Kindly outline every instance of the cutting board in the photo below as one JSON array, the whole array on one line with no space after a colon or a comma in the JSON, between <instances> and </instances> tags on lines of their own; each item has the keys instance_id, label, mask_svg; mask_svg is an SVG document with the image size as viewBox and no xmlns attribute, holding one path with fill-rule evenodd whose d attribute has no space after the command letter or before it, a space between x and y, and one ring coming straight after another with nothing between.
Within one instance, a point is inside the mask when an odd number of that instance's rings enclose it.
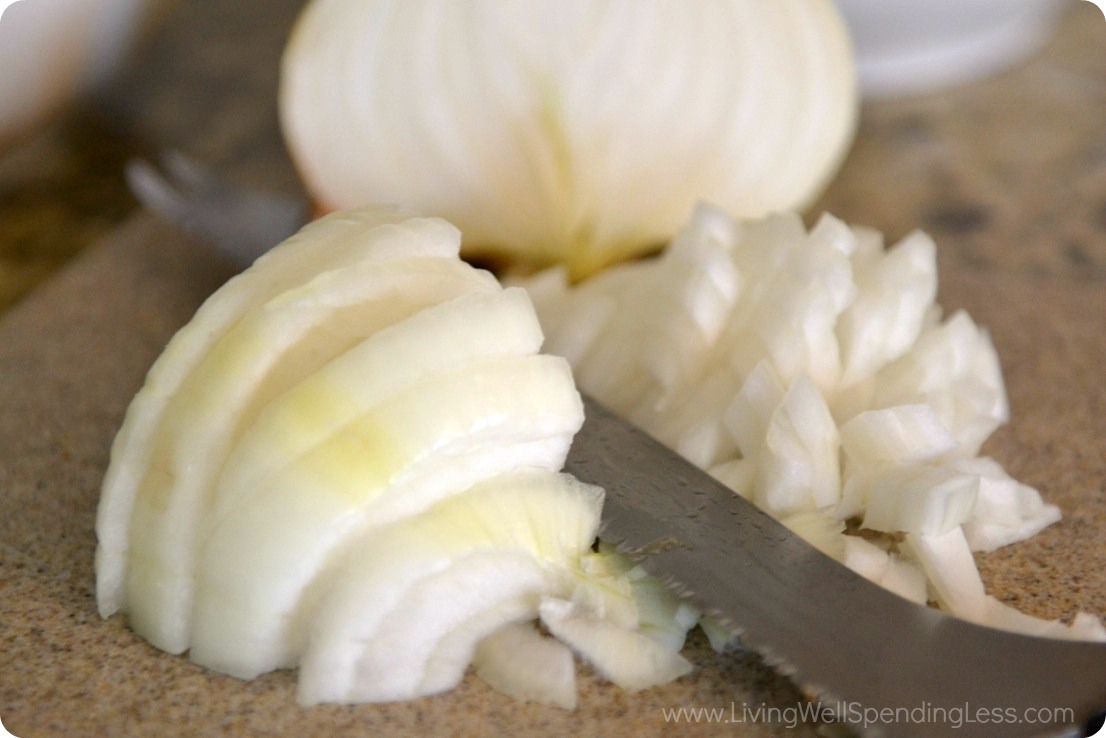
<instances>
[{"instance_id":1,"label":"cutting board","mask_svg":"<svg viewBox=\"0 0 1106 738\"><path fill-rule=\"evenodd\" d=\"M516 703L492 692L471 676L451 693L408 703L301 708L294 702L294 672L280 671L247 683L205 671L181 657L161 653L130 632L123 617L101 620L95 611L93 569L95 508L111 442L127 404L167 339L233 270L214 253L150 216L138 214L0 320L0 720L16 736L241 736L470 735L817 735L812 726L784 727L802 698L798 688L751 653L715 654L695 635L686 651L697 670L672 685L633 694L611 687L580 666L580 706L573 712ZM944 95L866 105L856 146L839 178L810 216L825 208L854 222L875 225L895 238L920 225L938 238L942 302L948 310L965 309L990 330L1005 371L1014 419L988 442L985 451L1064 510L1064 519L1030 540L979 558L989 591L1022 610L1045 617L1067 617L1080 608L1106 617L1106 130L1100 112L1106 96L1106 25L1091 7L1076 9L1043 55L1009 75ZM196 52L189 64L159 46L151 53L202 87L205 65L218 80L207 118L136 72L103 108L148 145L169 145L167 129L150 121L180 109L180 147L228 168L234 178L286 191L297 186L279 146L272 103L276 51L293 3L217 4L211 0L180 5L219 52ZM274 22L254 30L268 51L249 52L250 23L272 7ZM714 709L691 723L672 724L680 707ZM183 24L166 31L180 43L191 42ZM217 58L244 65L238 73L214 63Z\"/></svg>"}]
</instances>

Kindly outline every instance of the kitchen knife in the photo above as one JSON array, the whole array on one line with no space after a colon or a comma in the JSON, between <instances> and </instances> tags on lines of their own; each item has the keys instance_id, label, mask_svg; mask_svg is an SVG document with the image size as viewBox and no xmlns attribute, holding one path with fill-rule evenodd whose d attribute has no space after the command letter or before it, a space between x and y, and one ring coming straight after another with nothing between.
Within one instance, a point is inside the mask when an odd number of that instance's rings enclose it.
<instances>
[{"instance_id":1,"label":"kitchen knife","mask_svg":"<svg viewBox=\"0 0 1106 738\"><path fill-rule=\"evenodd\" d=\"M1106 706L1106 644L1036 638L982 627L915 604L877 586L820 552L742 497L586 396L586 420L570 451L565 471L607 490L601 537L639 558L643 566L707 612L719 616L741 634L741 640L802 687L822 711L866 736L1081 736ZM231 187L176 154L165 159L166 177L148 163L136 162L127 173L137 196L150 208L206 240L243 265L293 231L308 211L299 200Z\"/></svg>"},{"instance_id":2,"label":"kitchen knife","mask_svg":"<svg viewBox=\"0 0 1106 738\"><path fill-rule=\"evenodd\" d=\"M570 451L565 470L607 490L601 536L628 551L643 551L642 564L709 612L718 613L740 631L743 644L757 652L863 734L873 736L994 736L1081 735L1106 705L1106 644L1035 638L982 627L908 601L864 579L816 549L713 478L585 396L586 420Z\"/></svg>"}]
</instances>

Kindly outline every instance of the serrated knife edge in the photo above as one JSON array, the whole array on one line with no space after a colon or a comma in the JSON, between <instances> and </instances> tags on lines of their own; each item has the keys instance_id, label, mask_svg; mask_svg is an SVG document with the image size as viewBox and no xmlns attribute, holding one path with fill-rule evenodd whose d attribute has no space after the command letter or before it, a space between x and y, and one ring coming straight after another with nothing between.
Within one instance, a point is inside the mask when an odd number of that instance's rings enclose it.
<instances>
[{"instance_id":1,"label":"serrated knife edge","mask_svg":"<svg viewBox=\"0 0 1106 738\"><path fill-rule=\"evenodd\" d=\"M565 471L607 490L601 537L629 552L660 549L637 556L648 572L670 581L703 610L720 614L738 628L745 646L758 652L805 690L815 692L825 701L905 713L923 707L946 710L1071 710L1074 724L1063 726L1005 722L976 723L967 731L951 722L896 722L854 726L869 736L979 736L1081 735L1078 728L1106 705L1106 644L1036 638L982 627L908 601L872 583L815 549L774 519L637 428L585 396L586 420L571 449Z\"/></svg>"}]
</instances>

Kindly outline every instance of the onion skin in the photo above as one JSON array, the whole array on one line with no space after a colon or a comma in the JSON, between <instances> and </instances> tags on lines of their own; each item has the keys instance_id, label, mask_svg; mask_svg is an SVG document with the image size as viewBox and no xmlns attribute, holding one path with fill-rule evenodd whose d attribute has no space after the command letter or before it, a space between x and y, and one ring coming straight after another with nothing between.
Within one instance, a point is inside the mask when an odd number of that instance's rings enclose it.
<instances>
[{"instance_id":1,"label":"onion skin","mask_svg":"<svg viewBox=\"0 0 1106 738\"><path fill-rule=\"evenodd\" d=\"M310 192L324 209L355 207L365 202L393 202L450 220L465 233L464 254L530 269L564 262L575 279L656 248L673 236L696 201L707 199L739 217L758 217L773 211L800 209L812 201L836 171L852 139L857 115L855 68L845 27L829 0L707 0L694 4L609 0L512 3L435 0L370 1L314 0L302 15L285 52L280 92L281 120L290 152Z\"/></svg>"}]
</instances>

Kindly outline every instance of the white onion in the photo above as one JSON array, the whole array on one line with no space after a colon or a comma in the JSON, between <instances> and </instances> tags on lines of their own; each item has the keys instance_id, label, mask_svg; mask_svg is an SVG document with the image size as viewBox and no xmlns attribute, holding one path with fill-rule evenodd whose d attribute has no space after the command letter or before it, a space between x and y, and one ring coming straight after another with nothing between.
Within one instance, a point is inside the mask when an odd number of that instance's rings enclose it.
<instances>
[{"instance_id":1,"label":"white onion","mask_svg":"<svg viewBox=\"0 0 1106 738\"><path fill-rule=\"evenodd\" d=\"M919 561L926 571L938 598L945 608L957 616L985 625L1038 636L1090 640L1106 640L1106 629L1098 618L1083 612L1077 613L1071 624L1066 625L1059 620L1045 620L1026 615L986 594L964 533L959 527L937 536L907 534L904 542L911 555Z\"/></svg>"},{"instance_id":2,"label":"white onion","mask_svg":"<svg viewBox=\"0 0 1106 738\"><path fill-rule=\"evenodd\" d=\"M289 148L312 194L326 208L354 207L367 202L394 202L447 218L464 231L466 254L492 254L531 264L567 263L575 277L656 247L672 236L695 201L705 197L742 216L806 206L835 172L852 137L857 110L855 73L846 28L829 0L707 0L689 4L647 0L553 0L518 3L436 0L314 0L303 13L285 53L280 95L281 118Z\"/></svg>"},{"instance_id":3,"label":"white onion","mask_svg":"<svg viewBox=\"0 0 1106 738\"><path fill-rule=\"evenodd\" d=\"M840 432L842 447L850 461L855 464L875 464L889 462L915 462L926 461L957 449L957 442L929 404L912 404L861 412L842 425Z\"/></svg>"},{"instance_id":4,"label":"white onion","mask_svg":"<svg viewBox=\"0 0 1106 738\"><path fill-rule=\"evenodd\" d=\"M492 647L499 629L537 620L543 597L568 602L578 615L566 631L575 648L591 658L595 649L576 640L612 632L617 643L653 654L650 662L611 670L611 677L635 689L681 676L683 638L699 616L618 552L594 550L603 492L559 473L584 411L566 360L538 353L543 337L528 295L459 260L459 233L446 223L389 209L370 208L324 217L277 247L215 293L168 345L133 402L115 442L98 512L97 597L103 615L124 611L134 629L154 645L224 673L247 679L273 669L300 666L301 702L406 700L450 689L460 681L485 640L493 652L482 660L490 684L502 685L505 673L527 673L515 695L570 707L574 698L574 670L568 648L530 645L548 657L507 668ZM546 660L560 664L553 676L545 675Z\"/></svg>"},{"instance_id":5,"label":"white onion","mask_svg":"<svg viewBox=\"0 0 1106 738\"><path fill-rule=\"evenodd\" d=\"M562 643L539 633L536 628L528 624L511 624L501 628L480 642L473 660L473 665L478 676L497 691L521 701L534 701L574 710L576 704L575 665L572 652Z\"/></svg>"},{"instance_id":6,"label":"white onion","mask_svg":"<svg viewBox=\"0 0 1106 738\"><path fill-rule=\"evenodd\" d=\"M845 543L853 538L841 535L845 529L844 522L832 516L816 510L807 510L782 517L781 522L787 527L819 550L831 557L840 560L845 556Z\"/></svg>"},{"instance_id":7,"label":"white onion","mask_svg":"<svg viewBox=\"0 0 1106 738\"><path fill-rule=\"evenodd\" d=\"M866 502L863 520L864 528L891 533L906 532L939 535L960 526L970 518L975 508L979 485L979 476L958 473L954 470L940 467L906 464L893 467L885 472L857 475L860 485L868 487L861 493Z\"/></svg>"},{"instance_id":8,"label":"white onion","mask_svg":"<svg viewBox=\"0 0 1106 738\"><path fill-rule=\"evenodd\" d=\"M201 305L194 318L173 337L148 373L145 384L128 407L125 420L112 445L111 460L105 477L97 519L97 597L100 614L106 616L122 608L125 597L129 526L135 500L146 473L156 431L162 426L168 405L215 344L245 313L322 273L352 265L375 254L387 258L387 245L399 243L401 252L410 255L456 254L461 235L442 221L412 221L398 212L381 209L367 209L314 222L280 247L262 256L254 266L231 280ZM380 239L378 227L403 220L404 229L389 231L389 239Z\"/></svg>"},{"instance_id":9,"label":"white onion","mask_svg":"<svg viewBox=\"0 0 1106 738\"><path fill-rule=\"evenodd\" d=\"M964 523L964 532L973 551L989 551L1032 536L1061 518L1061 511L1057 506L1045 503L1033 488L1024 485L1009 477L998 463L986 456L959 462L956 468L978 475L979 491L972 517Z\"/></svg>"},{"instance_id":10,"label":"white onion","mask_svg":"<svg viewBox=\"0 0 1106 738\"><path fill-rule=\"evenodd\" d=\"M542 622L552 634L583 656L603 677L628 690L636 691L668 682L692 671L692 665L678 653L646 635L619 627L608 620L591 615L574 603L562 599L544 598L539 609Z\"/></svg>"},{"instance_id":11,"label":"white onion","mask_svg":"<svg viewBox=\"0 0 1106 738\"><path fill-rule=\"evenodd\" d=\"M859 536L843 536L844 549L840 560L852 570L909 600L924 605L927 600L927 589L925 576L915 563L892 555L886 550Z\"/></svg>"},{"instance_id":12,"label":"white onion","mask_svg":"<svg viewBox=\"0 0 1106 738\"><path fill-rule=\"evenodd\" d=\"M761 448L755 454L758 464L757 490L752 497L763 508L778 516L810 509L824 509L834 506L840 498L839 437L835 423L822 397L809 379L801 375L790 386L770 419Z\"/></svg>"}]
</instances>

